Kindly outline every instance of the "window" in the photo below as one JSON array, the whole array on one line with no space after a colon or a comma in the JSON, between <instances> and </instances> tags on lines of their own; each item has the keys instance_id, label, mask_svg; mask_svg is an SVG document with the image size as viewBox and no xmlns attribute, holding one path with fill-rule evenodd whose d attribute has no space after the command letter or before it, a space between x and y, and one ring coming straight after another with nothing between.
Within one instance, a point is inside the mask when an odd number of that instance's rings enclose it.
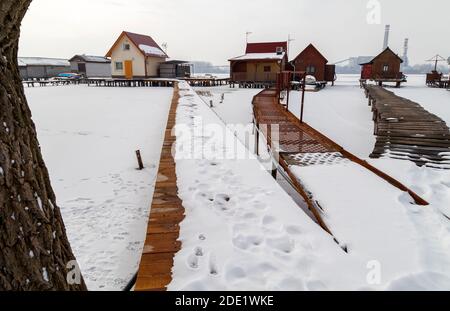
<instances>
[{"instance_id":1,"label":"window","mask_svg":"<svg viewBox=\"0 0 450 311\"><path fill-rule=\"evenodd\" d=\"M264 66L264 72L271 72L271 66Z\"/></svg>"},{"instance_id":2,"label":"window","mask_svg":"<svg viewBox=\"0 0 450 311\"><path fill-rule=\"evenodd\" d=\"M121 62L115 62L115 68L118 72L119 71L123 70L123 63Z\"/></svg>"},{"instance_id":3,"label":"window","mask_svg":"<svg viewBox=\"0 0 450 311\"><path fill-rule=\"evenodd\" d=\"M130 44L126 43L124 43L123 46L123 50L126 51L130 50Z\"/></svg>"},{"instance_id":4,"label":"window","mask_svg":"<svg viewBox=\"0 0 450 311\"><path fill-rule=\"evenodd\" d=\"M308 65L306 69L306 73L310 75L314 75L316 72L316 67L312 65Z\"/></svg>"},{"instance_id":5,"label":"window","mask_svg":"<svg viewBox=\"0 0 450 311\"><path fill-rule=\"evenodd\" d=\"M383 72L388 72L389 70L389 65L384 65L383 68Z\"/></svg>"}]
</instances>

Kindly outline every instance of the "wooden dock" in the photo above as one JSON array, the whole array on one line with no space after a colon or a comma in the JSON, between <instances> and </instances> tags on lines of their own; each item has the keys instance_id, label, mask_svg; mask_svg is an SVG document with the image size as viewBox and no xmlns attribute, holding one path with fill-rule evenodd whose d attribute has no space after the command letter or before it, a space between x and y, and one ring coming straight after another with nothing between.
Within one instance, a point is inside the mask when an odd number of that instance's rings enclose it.
<instances>
[{"instance_id":1,"label":"wooden dock","mask_svg":"<svg viewBox=\"0 0 450 311\"><path fill-rule=\"evenodd\" d=\"M258 142L260 133L264 136L267 143L267 147L287 174L298 192L304 199L307 204L309 209L314 215L317 221L324 230L331 233L321 216L323 211L313 197L290 170L291 165L299 166L303 166L326 163L334 163L342 161L351 161L365 168L400 190L409 193L418 205L428 205L428 202L397 180L349 152L321 133L311 127L305 123L301 123L299 119L278 102L278 95L276 89L266 89L255 96L253 100L253 107L254 121L257 128L256 143L257 154L260 147Z\"/></svg>"},{"instance_id":2,"label":"wooden dock","mask_svg":"<svg viewBox=\"0 0 450 311\"><path fill-rule=\"evenodd\" d=\"M397 96L393 93L383 88L376 86L365 86L365 92L373 112L374 128L374 133L377 137L376 147L370 157L377 158L385 156L398 159L404 159L412 161L421 166L426 165L439 168L450 168L450 131L446 123L441 119L435 115L429 112L420 105L410 100Z\"/></svg>"},{"instance_id":3,"label":"wooden dock","mask_svg":"<svg viewBox=\"0 0 450 311\"><path fill-rule=\"evenodd\" d=\"M179 224L184 218L184 210L181 199L178 196L178 192L175 165L175 161L172 154L172 147L177 137L172 136L172 129L174 128L176 120L176 113L179 97L177 82L174 87L174 94L167 123L156 185L148 224L147 235L142 256L135 288L136 291L164 291L172 279L172 273L173 261L175 254L181 249L181 244L178 240L179 236Z\"/></svg>"},{"instance_id":4,"label":"wooden dock","mask_svg":"<svg viewBox=\"0 0 450 311\"><path fill-rule=\"evenodd\" d=\"M88 78L84 80L88 86L107 87L173 87L176 81L174 78L173 80L167 79L161 79L143 78L141 79L137 78L133 79L111 78Z\"/></svg>"},{"instance_id":5,"label":"wooden dock","mask_svg":"<svg viewBox=\"0 0 450 311\"><path fill-rule=\"evenodd\" d=\"M192 77L190 78L181 78L181 80L183 80L187 82L190 86L199 87L211 87L218 86L227 85L231 82L229 78L225 78L205 77Z\"/></svg>"}]
</instances>

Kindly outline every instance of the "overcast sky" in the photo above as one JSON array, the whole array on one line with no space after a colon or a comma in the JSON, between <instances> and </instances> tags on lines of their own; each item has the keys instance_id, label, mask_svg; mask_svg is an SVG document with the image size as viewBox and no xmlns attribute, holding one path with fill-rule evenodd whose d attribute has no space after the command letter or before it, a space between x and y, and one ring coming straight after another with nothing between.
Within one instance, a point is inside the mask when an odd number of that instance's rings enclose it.
<instances>
[{"instance_id":1,"label":"overcast sky","mask_svg":"<svg viewBox=\"0 0 450 311\"><path fill-rule=\"evenodd\" d=\"M410 38L410 60L412 64L421 63L438 53L447 58L450 54L450 1L446 0L304 0L79 0L34 0L23 22L19 56L37 56L69 58L76 54L105 55L122 30L151 35L160 45L164 42L168 44L168 54L174 59L210 61L217 65L226 65L229 58L243 54L245 47L245 32L251 31L249 42L287 40L288 34L296 40L291 43L290 57L292 58L312 41L332 63L354 56L378 54L382 47L385 24L392 24L390 45L397 53L402 54L404 38ZM380 6L379 16L377 2Z\"/></svg>"}]
</instances>

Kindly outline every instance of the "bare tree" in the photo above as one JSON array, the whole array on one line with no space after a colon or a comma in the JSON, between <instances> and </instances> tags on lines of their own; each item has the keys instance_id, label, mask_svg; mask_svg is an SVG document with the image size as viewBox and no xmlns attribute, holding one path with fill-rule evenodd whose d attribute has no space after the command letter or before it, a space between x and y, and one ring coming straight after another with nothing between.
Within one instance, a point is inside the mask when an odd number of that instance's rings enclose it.
<instances>
[{"instance_id":1,"label":"bare tree","mask_svg":"<svg viewBox=\"0 0 450 311\"><path fill-rule=\"evenodd\" d=\"M30 110L26 100L18 69L17 58L21 22L32 0L0 0L0 149L0 290L87 290L82 277L72 285L66 280L74 266L69 265L75 258L67 238L63 222L42 156Z\"/></svg>"}]
</instances>

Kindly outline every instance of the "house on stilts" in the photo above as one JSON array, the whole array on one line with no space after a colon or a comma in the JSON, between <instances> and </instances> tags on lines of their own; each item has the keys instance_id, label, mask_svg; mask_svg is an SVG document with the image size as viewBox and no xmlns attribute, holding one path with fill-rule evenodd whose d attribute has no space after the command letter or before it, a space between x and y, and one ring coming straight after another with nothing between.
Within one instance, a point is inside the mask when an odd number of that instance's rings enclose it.
<instances>
[{"instance_id":1,"label":"house on stilts","mask_svg":"<svg viewBox=\"0 0 450 311\"><path fill-rule=\"evenodd\" d=\"M265 42L263 43L248 43L246 49L245 54L231 59L229 60L230 64L230 85L238 84L243 87L269 87L274 85L277 80L277 74L285 70L288 59L287 51L288 43L286 42Z\"/></svg>"},{"instance_id":2,"label":"house on stilts","mask_svg":"<svg viewBox=\"0 0 450 311\"><path fill-rule=\"evenodd\" d=\"M400 87L402 83L407 82L406 77L401 71L401 64L403 63L403 59L395 53L388 47L385 50L375 57L368 62L360 64L362 67L360 83L362 84L367 82L367 80L373 81L381 86L385 83L395 83L396 87Z\"/></svg>"}]
</instances>

